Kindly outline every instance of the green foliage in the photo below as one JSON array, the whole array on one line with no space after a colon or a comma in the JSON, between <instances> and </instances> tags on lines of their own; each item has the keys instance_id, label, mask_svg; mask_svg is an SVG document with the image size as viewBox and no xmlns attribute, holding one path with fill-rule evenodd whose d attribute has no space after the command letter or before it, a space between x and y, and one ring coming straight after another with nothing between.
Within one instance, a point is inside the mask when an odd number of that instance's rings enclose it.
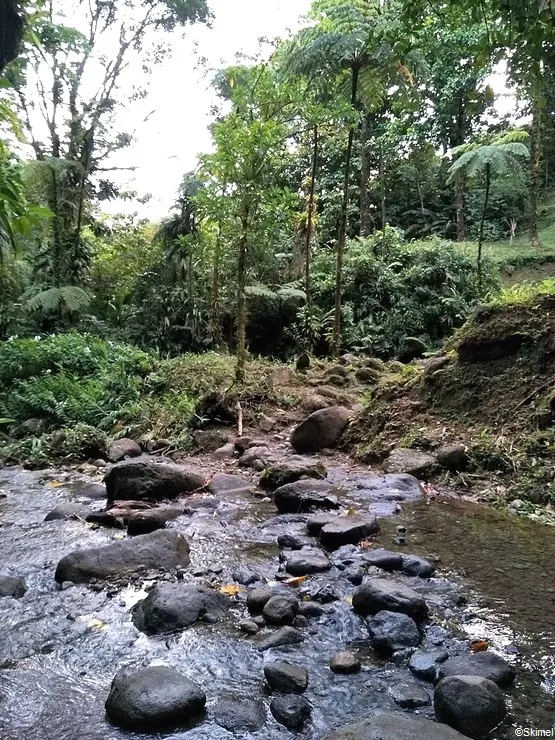
<instances>
[{"instance_id":1,"label":"green foliage","mask_svg":"<svg viewBox=\"0 0 555 740\"><path fill-rule=\"evenodd\" d=\"M491 305L500 306L519 304L526 304L535 299L544 296L555 296L555 277L538 282L526 282L513 285L502 289L492 302Z\"/></svg>"}]
</instances>

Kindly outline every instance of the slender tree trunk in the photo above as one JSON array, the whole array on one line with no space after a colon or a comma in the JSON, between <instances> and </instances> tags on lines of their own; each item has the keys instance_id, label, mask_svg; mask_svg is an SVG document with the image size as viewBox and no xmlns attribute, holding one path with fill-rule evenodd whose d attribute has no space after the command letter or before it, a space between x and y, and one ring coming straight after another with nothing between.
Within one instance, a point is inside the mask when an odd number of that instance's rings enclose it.
<instances>
[{"instance_id":1,"label":"slender tree trunk","mask_svg":"<svg viewBox=\"0 0 555 740\"><path fill-rule=\"evenodd\" d=\"M305 265L304 276L307 312L310 312L312 306L311 287L311 240L314 220L315 194L317 168L318 148L319 144L318 133L318 126L314 124L313 135L313 148L311 178L310 185L308 206L305 251ZM311 351L312 347L307 345L307 351ZM311 339L307 338L308 345L311 345Z\"/></svg>"},{"instance_id":2,"label":"slender tree trunk","mask_svg":"<svg viewBox=\"0 0 555 740\"><path fill-rule=\"evenodd\" d=\"M542 102L539 98L537 90L532 101L533 117L531 130L530 153L530 198L529 231L531 245L534 249L539 247L538 212L539 194L541 185L542 173L542 146L543 124L543 113Z\"/></svg>"},{"instance_id":3,"label":"slender tree trunk","mask_svg":"<svg viewBox=\"0 0 555 740\"><path fill-rule=\"evenodd\" d=\"M464 178L458 174L455 180L455 200L456 222L456 233L457 241L460 242L465 241L467 236L465 214L465 187Z\"/></svg>"},{"instance_id":4,"label":"slender tree trunk","mask_svg":"<svg viewBox=\"0 0 555 740\"><path fill-rule=\"evenodd\" d=\"M344 253L346 242L347 225L349 198L349 189L351 162L355 128L352 124L349 130L346 157L343 192L339 228L336 265L334 322L333 335L333 355L338 357L341 349L341 319L342 297L342 281ZM351 104L354 109L356 105L359 73L358 67L352 67Z\"/></svg>"},{"instance_id":5,"label":"slender tree trunk","mask_svg":"<svg viewBox=\"0 0 555 740\"><path fill-rule=\"evenodd\" d=\"M236 382L243 383L245 379L246 351L246 324L247 320L246 301L246 277L249 221L249 205L245 204L242 211L241 220L241 231L239 243L238 264L237 321L237 343Z\"/></svg>"},{"instance_id":6,"label":"slender tree trunk","mask_svg":"<svg viewBox=\"0 0 555 740\"><path fill-rule=\"evenodd\" d=\"M382 141L379 142L379 166L380 188L381 216L382 231L385 232L387 222L386 203L385 178L385 166Z\"/></svg>"},{"instance_id":7,"label":"slender tree trunk","mask_svg":"<svg viewBox=\"0 0 555 740\"><path fill-rule=\"evenodd\" d=\"M372 231L373 220L372 220L369 184L371 173L371 158L369 146L372 134L371 119L371 114L364 114L362 119L361 136L361 172L360 195L360 237L368 237Z\"/></svg>"},{"instance_id":8,"label":"slender tree trunk","mask_svg":"<svg viewBox=\"0 0 555 740\"><path fill-rule=\"evenodd\" d=\"M484 201L480 225L478 244L477 270L478 272L478 290L481 295L482 289L482 252L484 237L484 227L486 218L487 208L489 203L489 199L491 180L491 167L488 162L485 169L486 181Z\"/></svg>"},{"instance_id":9,"label":"slender tree trunk","mask_svg":"<svg viewBox=\"0 0 555 740\"><path fill-rule=\"evenodd\" d=\"M221 315L220 292L220 270L221 248L221 226L219 223L216 239L213 260L212 289L212 340L215 346L219 346L221 342Z\"/></svg>"}]
</instances>

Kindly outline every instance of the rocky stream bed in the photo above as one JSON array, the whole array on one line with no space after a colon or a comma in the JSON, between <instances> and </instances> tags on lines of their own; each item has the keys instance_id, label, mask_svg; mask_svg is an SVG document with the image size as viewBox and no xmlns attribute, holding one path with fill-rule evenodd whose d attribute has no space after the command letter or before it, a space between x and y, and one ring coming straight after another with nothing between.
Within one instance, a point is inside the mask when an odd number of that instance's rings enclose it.
<instances>
[{"instance_id":1,"label":"rocky stream bed","mask_svg":"<svg viewBox=\"0 0 555 740\"><path fill-rule=\"evenodd\" d=\"M515 725L549 729L555 724L555 586L552 578L555 544L552 528L428 490L410 475L378 476L339 455L295 455L284 434L266 438L219 454L195 456L179 467L162 456L120 462L107 472L107 492L94 468L39 471L10 468L0 470L0 574L22 580L0 578L0 684L0 740L117 740L142 737L199 740L299 738L320 739L446 740L472 736L501 739L514 737ZM407 527L406 544L398 542L398 526ZM261 488L257 469L271 466ZM434 714L459 730L434 722Z\"/></svg>"}]
</instances>

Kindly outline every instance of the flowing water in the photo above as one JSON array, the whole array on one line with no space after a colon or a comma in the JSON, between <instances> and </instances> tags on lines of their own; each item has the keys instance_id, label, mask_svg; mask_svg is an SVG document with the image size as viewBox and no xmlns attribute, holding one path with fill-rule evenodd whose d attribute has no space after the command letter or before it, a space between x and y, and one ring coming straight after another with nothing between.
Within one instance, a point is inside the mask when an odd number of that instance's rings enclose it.
<instances>
[{"instance_id":1,"label":"flowing water","mask_svg":"<svg viewBox=\"0 0 555 740\"><path fill-rule=\"evenodd\" d=\"M242 635L235 625L246 615L241 594L228 619L216 625L200 624L172 637L147 637L133 627L129 610L150 585L137 580L124 587L108 586L97 590L84 586L58 588L53 577L57 561L70 550L102 544L122 534L90 528L80 521L43 522L45 516L58 502L76 500L72 475L37 473L14 468L0 471L0 573L22 576L30 588L23 599L0 598L0 740L120 740L140 737L112 727L104 717L104 705L114 673L123 666L169 663L200 685L208 696L206 721L196 727L165 736L174 740L223 740L234 736L213 722L213 708L218 699L227 697L260 698L267 705L262 669L265 661L281 657L308 666L311 681L306 695L313 707L312 722L298 737L316 740L331 730L370 714L374 708L397 709L387 689L392 683L410 678L403 660L384 661L367 648L368 632L347 601L354 588L334 571L311 577L306 584L332 583L342 598L327 607L326 615L308 626L303 644L260 653L256 648L256 639ZM511 723L548 729L555 724L555 580L555 530L457 499L404 501L398 514L399 502L365 496L365 506L384 516L378 544L392 549L395 527L402 522L409 528L405 550L438 559L438 578L408 580L434 605L434 625L426 635L426 644L459 645L469 637L484 637L520 668L518 681L508 695L510 714L504 727L494 733L496 739L515 737ZM222 499L215 509L204 509L171 523L191 541L191 574L197 567L208 570L202 582L227 583L233 570L244 565L271 582L280 563L276 535L284 531L284 524L265 522L276 514L273 505L246 494ZM347 644L358 651L364 668L357 676L337 676L328 671L329 657ZM345 486L344 504L356 506L366 485L363 473L341 467L330 471L332 481ZM238 736L260 740L296 737L272 720L270 713L261 731ZM287 531L303 532L303 522L287 524ZM461 590L468 598L468 606L457 606ZM424 707L420 713L432 717L433 709Z\"/></svg>"}]
</instances>

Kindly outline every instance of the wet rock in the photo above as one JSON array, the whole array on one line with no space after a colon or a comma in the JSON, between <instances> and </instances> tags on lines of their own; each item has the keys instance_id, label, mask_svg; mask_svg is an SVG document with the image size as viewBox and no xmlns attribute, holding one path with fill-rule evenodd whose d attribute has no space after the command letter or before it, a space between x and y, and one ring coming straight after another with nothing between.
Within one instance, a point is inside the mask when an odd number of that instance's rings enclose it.
<instances>
[{"instance_id":1,"label":"wet rock","mask_svg":"<svg viewBox=\"0 0 555 740\"><path fill-rule=\"evenodd\" d=\"M302 480L282 486L274 491L273 500L277 508L280 513L304 513L312 511L315 509L337 509L339 505L335 497L332 493L335 489L332 485L324 481L318 480Z\"/></svg>"},{"instance_id":2,"label":"wet rock","mask_svg":"<svg viewBox=\"0 0 555 740\"><path fill-rule=\"evenodd\" d=\"M167 522L175 519L183 514L183 510L177 507L165 506L161 506L153 509L136 512L128 519L128 534L132 536L140 535L149 533L165 527Z\"/></svg>"},{"instance_id":3,"label":"wet rock","mask_svg":"<svg viewBox=\"0 0 555 740\"><path fill-rule=\"evenodd\" d=\"M433 467L436 461L434 457L425 453L411 449L395 448L389 455L383 464L383 469L388 473L403 473L412 475L418 478L425 477Z\"/></svg>"},{"instance_id":4,"label":"wet rock","mask_svg":"<svg viewBox=\"0 0 555 740\"><path fill-rule=\"evenodd\" d=\"M368 367L363 367L356 370L355 375L356 379L361 383L366 384L373 384L377 383L380 377L380 372L372 368Z\"/></svg>"},{"instance_id":5,"label":"wet rock","mask_svg":"<svg viewBox=\"0 0 555 740\"><path fill-rule=\"evenodd\" d=\"M213 452L213 457L218 460L232 460L235 456L235 452L234 447L232 443L227 443L220 447Z\"/></svg>"},{"instance_id":6,"label":"wet rock","mask_svg":"<svg viewBox=\"0 0 555 740\"><path fill-rule=\"evenodd\" d=\"M295 463L284 463L266 468L260 479L259 485L263 488L272 491L274 491L284 485L295 482L303 478L310 478L322 480L327 477L327 472L324 466L320 463L311 464Z\"/></svg>"},{"instance_id":7,"label":"wet rock","mask_svg":"<svg viewBox=\"0 0 555 740\"><path fill-rule=\"evenodd\" d=\"M331 568L331 563L329 559L322 550L316 548L307 547L293 552L287 556L286 563L286 568L287 572L294 576L301 576L326 571Z\"/></svg>"},{"instance_id":8,"label":"wet rock","mask_svg":"<svg viewBox=\"0 0 555 740\"><path fill-rule=\"evenodd\" d=\"M262 612L268 624L277 626L290 625L292 624L297 614L299 605L297 599L291 596L274 595L265 604Z\"/></svg>"},{"instance_id":9,"label":"wet rock","mask_svg":"<svg viewBox=\"0 0 555 740\"><path fill-rule=\"evenodd\" d=\"M367 619L367 623L370 634L373 647L377 650L388 652L392 652L404 648L415 647L421 643L422 638L419 630L413 619L404 613L387 611L384 610L377 613L374 617Z\"/></svg>"},{"instance_id":10,"label":"wet rock","mask_svg":"<svg viewBox=\"0 0 555 740\"><path fill-rule=\"evenodd\" d=\"M213 476L208 488L209 492L215 495L218 495L224 493L240 493L248 491L254 488L254 483L243 477L222 473L218 473Z\"/></svg>"},{"instance_id":11,"label":"wet rock","mask_svg":"<svg viewBox=\"0 0 555 740\"><path fill-rule=\"evenodd\" d=\"M247 634L253 635L258 633L260 628L254 621L248 620L244 620L239 623L239 629Z\"/></svg>"},{"instance_id":12,"label":"wet rock","mask_svg":"<svg viewBox=\"0 0 555 740\"><path fill-rule=\"evenodd\" d=\"M0 597L9 597L18 599L23 597L27 591L27 587L23 579L17 577L0 575Z\"/></svg>"},{"instance_id":13,"label":"wet rock","mask_svg":"<svg viewBox=\"0 0 555 740\"><path fill-rule=\"evenodd\" d=\"M239 699L225 699L218 701L214 709L214 719L217 724L230 732L235 733L258 732L263 726L266 720L264 706L261 701Z\"/></svg>"},{"instance_id":14,"label":"wet rock","mask_svg":"<svg viewBox=\"0 0 555 740\"><path fill-rule=\"evenodd\" d=\"M403 363L410 363L412 360L420 358L424 355L427 350L426 344L421 340L415 337L407 337L403 340L399 354L399 361Z\"/></svg>"},{"instance_id":15,"label":"wet rock","mask_svg":"<svg viewBox=\"0 0 555 740\"><path fill-rule=\"evenodd\" d=\"M403 556L403 563L402 570L406 575L427 578L432 577L435 571L435 566L427 560L415 555Z\"/></svg>"},{"instance_id":16,"label":"wet rock","mask_svg":"<svg viewBox=\"0 0 555 740\"><path fill-rule=\"evenodd\" d=\"M506 714L506 707L502 692L494 682L483 677L462 675L446 677L437 684L434 694L434 706L436 718L470 737L479 740L486 737L504 718Z\"/></svg>"},{"instance_id":17,"label":"wet rock","mask_svg":"<svg viewBox=\"0 0 555 740\"><path fill-rule=\"evenodd\" d=\"M291 730L299 730L309 718L311 713L311 707L308 701L304 697L295 695L286 695L273 698L270 704L270 710L275 720L280 724Z\"/></svg>"},{"instance_id":18,"label":"wet rock","mask_svg":"<svg viewBox=\"0 0 555 740\"><path fill-rule=\"evenodd\" d=\"M86 520L87 516L91 513L89 507L76 503L63 503L59 504L47 514L44 520L45 522L59 520L72 520L79 519Z\"/></svg>"},{"instance_id":19,"label":"wet rock","mask_svg":"<svg viewBox=\"0 0 555 740\"><path fill-rule=\"evenodd\" d=\"M461 444L443 446L436 454L437 462L443 467L449 470L454 471L464 470L467 466L468 462L468 457L465 446Z\"/></svg>"},{"instance_id":20,"label":"wet rock","mask_svg":"<svg viewBox=\"0 0 555 740\"><path fill-rule=\"evenodd\" d=\"M100 512L92 512L87 516L86 521L87 523L102 527L121 530L125 529L126 523L123 518L117 516L110 511L104 511Z\"/></svg>"},{"instance_id":21,"label":"wet rock","mask_svg":"<svg viewBox=\"0 0 555 740\"><path fill-rule=\"evenodd\" d=\"M409 670L417 677L430 682L435 681L438 665L448 659L449 656L448 651L442 648L427 650L419 650L413 653L409 661Z\"/></svg>"},{"instance_id":22,"label":"wet rock","mask_svg":"<svg viewBox=\"0 0 555 740\"><path fill-rule=\"evenodd\" d=\"M420 716L397 712L377 711L375 714L355 724L349 725L337 731L325 736L322 740L469 740L465 736L448 726L424 718Z\"/></svg>"},{"instance_id":23,"label":"wet rock","mask_svg":"<svg viewBox=\"0 0 555 740\"><path fill-rule=\"evenodd\" d=\"M404 613L418 621L425 619L428 612L424 598L410 587L380 578L375 578L364 583L353 593L353 607L356 612L365 616L376 614L381 611L388 611Z\"/></svg>"},{"instance_id":24,"label":"wet rock","mask_svg":"<svg viewBox=\"0 0 555 740\"><path fill-rule=\"evenodd\" d=\"M404 709L415 709L424 706L429 706L431 703L431 697L427 690L421 685L413 681L400 681L389 687L388 691L394 702L400 707Z\"/></svg>"},{"instance_id":25,"label":"wet rock","mask_svg":"<svg viewBox=\"0 0 555 740\"><path fill-rule=\"evenodd\" d=\"M333 406L314 412L295 428L291 435L290 441L293 448L301 454L315 452L327 448L335 447L348 424L352 414L350 410L341 406Z\"/></svg>"},{"instance_id":26,"label":"wet rock","mask_svg":"<svg viewBox=\"0 0 555 740\"><path fill-rule=\"evenodd\" d=\"M264 588L257 588L249 591L247 595L247 608L250 614L262 614L265 604L277 593L273 590Z\"/></svg>"},{"instance_id":27,"label":"wet rock","mask_svg":"<svg viewBox=\"0 0 555 740\"><path fill-rule=\"evenodd\" d=\"M241 566L232 572L232 580L242 585L248 586L260 581L262 577L258 573L246 567Z\"/></svg>"},{"instance_id":28,"label":"wet rock","mask_svg":"<svg viewBox=\"0 0 555 740\"><path fill-rule=\"evenodd\" d=\"M502 688L508 688L514 682L515 672L511 665L500 656L489 651L452 656L438 666L437 677L439 679L455 675L471 675L489 679Z\"/></svg>"},{"instance_id":29,"label":"wet rock","mask_svg":"<svg viewBox=\"0 0 555 740\"><path fill-rule=\"evenodd\" d=\"M304 640L304 636L299 630L289 626L285 626L275 632L259 643L257 647L260 652L273 648L290 645L297 644Z\"/></svg>"},{"instance_id":30,"label":"wet rock","mask_svg":"<svg viewBox=\"0 0 555 740\"><path fill-rule=\"evenodd\" d=\"M330 667L331 671L337 674L351 674L358 673L361 669L361 663L355 655L349 651L340 651L332 656L330 663Z\"/></svg>"},{"instance_id":31,"label":"wet rock","mask_svg":"<svg viewBox=\"0 0 555 740\"><path fill-rule=\"evenodd\" d=\"M75 496L87 498L93 500L102 500L106 499L107 495L106 487L102 484L98 483L87 483L75 492Z\"/></svg>"},{"instance_id":32,"label":"wet rock","mask_svg":"<svg viewBox=\"0 0 555 740\"><path fill-rule=\"evenodd\" d=\"M299 514L281 514L264 521L258 525L261 529L264 529L274 527L279 527L283 528L286 526L293 524L305 524L308 518L307 515Z\"/></svg>"},{"instance_id":33,"label":"wet rock","mask_svg":"<svg viewBox=\"0 0 555 740\"><path fill-rule=\"evenodd\" d=\"M278 536L277 541L279 547L285 549L300 550L305 547L311 547L313 543L309 538L298 535L286 533Z\"/></svg>"},{"instance_id":34,"label":"wet rock","mask_svg":"<svg viewBox=\"0 0 555 740\"><path fill-rule=\"evenodd\" d=\"M151 460L139 460L122 462L114 465L105 477L108 501L110 503L116 500L137 500L150 499L159 500L176 498L180 495L200 489L204 486L204 477L196 472L175 464L163 463L157 463Z\"/></svg>"},{"instance_id":35,"label":"wet rock","mask_svg":"<svg viewBox=\"0 0 555 740\"><path fill-rule=\"evenodd\" d=\"M337 517L329 521L324 525L320 531L319 538L323 546L332 550L347 544L356 544L362 540L370 536L378 533L380 528L376 517L372 515L356 514L351 516Z\"/></svg>"},{"instance_id":36,"label":"wet rock","mask_svg":"<svg viewBox=\"0 0 555 740\"><path fill-rule=\"evenodd\" d=\"M268 448L264 446L259 446L255 447L251 447L245 451L240 458L238 463L240 467L252 467L256 461L261 460L266 463L270 456L270 452Z\"/></svg>"},{"instance_id":37,"label":"wet rock","mask_svg":"<svg viewBox=\"0 0 555 740\"><path fill-rule=\"evenodd\" d=\"M394 571L401 570L403 566L403 556L399 553L383 549L379 549L375 550L370 550L364 553L363 557L364 563L388 571Z\"/></svg>"},{"instance_id":38,"label":"wet rock","mask_svg":"<svg viewBox=\"0 0 555 740\"><path fill-rule=\"evenodd\" d=\"M325 612L324 608L318 603L313 601L301 601L299 605L299 609L298 614L305 617L310 618L316 618L324 614Z\"/></svg>"},{"instance_id":39,"label":"wet rock","mask_svg":"<svg viewBox=\"0 0 555 740\"><path fill-rule=\"evenodd\" d=\"M131 439L126 438L122 438L111 444L108 450L108 459L113 463L117 463L127 458L132 458L142 456L142 450L138 443Z\"/></svg>"},{"instance_id":40,"label":"wet rock","mask_svg":"<svg viewBox=\"0 0 555 740\"><path fill-rule=\"evenodd\" d=\"M309 517L306 522L306 526L308 533L312 536L318 536L323 527L327 524L334 521L335 515L328 513L318 513Z\"/></svg>"},{"instance_id":41,"label":"wet rock","mask_svg":"<svg viewBox=\"0 0 555 740\"><path fill-rule=\"evenodd\" d=\"M133 674L119 674L114 678L106 704L106 713L111 723L122 728L142 732L154 732L188 726L202 717L207 698L201 688L170 666L155 666L144 668Z\"/></svg>"},{"instance_id":42,"label":"wet rock","mask_svg":"<svg viewBox=\"0 0 555 740\"><path fill-rule=\"evenodd\" d=\"M268 664L264 667L264 675L269 687L272 691L287 694L301 694L307 689L309 680L308 670L302 666L292 664L286 661L279 661Z\"/></svg>"},{"instance_id":43,"label":"wet rock","mask_svg":"<svg viewBox=\"0 0 555 740\"><path fill-rule=\"evenodd\" d=\"M205 453L214 452L221 447L227 442L227 435L221 432L214 430L195 430L192 435L194 443L199 450Z\"/></svg>"},{"instance_id":44,"label":"wet rock","mask_svg":"<svg viewBox=\"0 0 555 740\"><path fill-rule=\"evenodd\" d=\"M210 613L217 619L224 616L230 604L229 598L223 594L209 588L177 582L177 583L157 583L147 597L136 604L133 610L133 621L136 627L147 634L165 634L188 628Z\"/></svg>"},{"instance_id":45,"label":"wet rock","mask_svg":"<svg viewBox=\"0 0 555 740\"><path fill-rule=\"evenodd\" d=\"M343 572L344 577L351 583L356 586L361 585L366 574L365 570L361 566L351 565Z\"/></svg>"},{"instance_id":46,"label":"wet rock","mask_svg":"<svg viewBox=\"0 0 555 740\"><path fill-rule=\"evenodd\" d=\"M72 581L76 583L85 583L95 579L104 579L149 569L167 571L179 565L184 566L189 565L189 546L187 540L177 532L169 530L159 530L153 533L126 540L118 541L105 546L75 551L63 557L57 565L55 576L56 582Z\"/></svg>"},{"instance_id":47,"label":"wet rock","mask_svg":"<svg viewBox=\"0 0 555 740\"><path fill-rule=\"evenodd\" d=\"M331 603L340 599L340 596L337 590L330 584L325 584L321 586L317 585L308 592L310 599L319 603L324 604Z\"/></svg>"}]
</instances>

